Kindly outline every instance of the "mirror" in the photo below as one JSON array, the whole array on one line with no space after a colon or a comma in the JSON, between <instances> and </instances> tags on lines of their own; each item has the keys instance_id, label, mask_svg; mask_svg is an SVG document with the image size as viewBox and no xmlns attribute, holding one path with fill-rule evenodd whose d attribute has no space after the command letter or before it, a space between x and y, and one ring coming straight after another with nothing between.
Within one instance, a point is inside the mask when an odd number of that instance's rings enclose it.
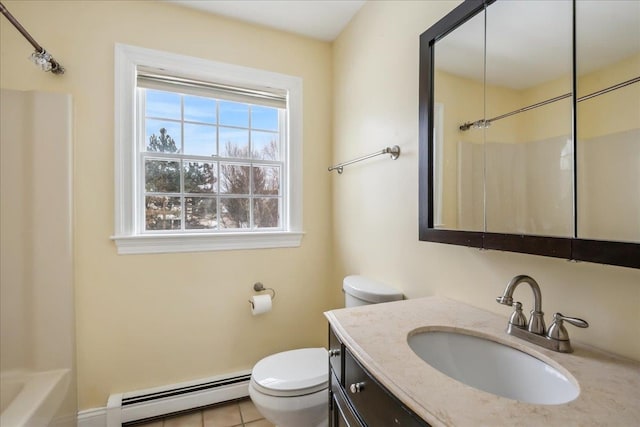
<instances>
[{"instance_id":1,"label":"mirror","mask_svg":"<svg viewBox=\"0 0 640 427\"><path fill-rule=\"evenodd\" d=\"M570 93L572 88L572 7L569 1L548 2L530 1L498 2L470 19L437 42L435 49L435 129L442 139L436 138L436 147L443 156L434 165L441 193L434 199L434 208L442 213L436 215L436 228L458 230L479 231L572 237L573 233L573 206L572 109L571 96L522 112L532 106Z\"/></svg>"},{"instance_id":2,"label":"mirror","mask_svg":"<svg viewBox=\"0 0 640 427\"><path fill-rule=\"evenodd\" d=\"M457 28L438 42L435 52L435 70L434 83L435 109L434 113L435 149L434 166L437 188L434 203L436 214L435 227L442 229L484 231L484 133L478 129L464 133L459 129L460 124L471 119L484 117L484 27L485 15L482 11L463 25Z\"/></svg>"},{"instance_id":3,"label":"mirror","mask_svg":"<svg viewBox=\"0 0 640 427\"><path fill-rule=\"evenodd\" d=\"M486 10L486 71L485 98L487 127L484 127L485 139L485 232L571 237L573 233L573 194L572 101L570 96L572 85L572 36L571 32L572 10L571 1L542 2L538 0L498 1Z\"/></svg>"},{"instance_id":4,"label":"mirror","mask_svg":"<svg viewBox=\"0 0 640 427\"><path fill-rule=\"evenodd\" d=\"M640 268L640 169L640 82L635 81L599 97L580 98L620 82L638 79L640 69L640 3L624 1L565 0L542 2L535 0L511 1L467 0L421 35L420 72L420 240L424 240L606 263Z\"/></svg>"},{"instance_id":5,"label":"mirror","mask_svg":"<svg viewBox=\"0 0 640 427\"><path fill-rule=\"evenodd\" d=\"M640 243L640 82L636 82L640 74L640 1L606 1L578 0L576 4L576 39L577 61L576 67L577 111L577 237L589 239L623 241ZM617 86L624 86L596 96L590 96Z\"/></svg>"}]
</instances>

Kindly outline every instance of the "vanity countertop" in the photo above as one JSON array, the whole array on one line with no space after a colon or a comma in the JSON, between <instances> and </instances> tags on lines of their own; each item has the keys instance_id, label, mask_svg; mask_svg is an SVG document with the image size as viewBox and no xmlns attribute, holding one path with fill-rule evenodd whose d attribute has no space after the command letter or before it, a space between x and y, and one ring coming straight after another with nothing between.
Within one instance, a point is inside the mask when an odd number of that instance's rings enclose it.
<instances>
[{"instance_id":1,"label":"vanity countertop","mask_svg":"<svg viewBox=\"0 0 640 427\"><path fill-rule=\"evenodd\" d=\"M329 311L325 313L336 334L370 373L408 407L433 426L496 426L500 425L563 426L640 426L640 362L619 357L573 341L574 353L567 354L551 351L508 335L504 332L509 314L502 316L456 301L440 297L422 298ZM578 382L581 392L577 399L561 405L539 405L525 403L501 397L470 387L451 378L428 365L413 352L407 342L407 335L414 329L440 327L463 331L468 334L489 337L496 341L524 351L555 367L567 370Z\"/></svg>"}]
</instances>

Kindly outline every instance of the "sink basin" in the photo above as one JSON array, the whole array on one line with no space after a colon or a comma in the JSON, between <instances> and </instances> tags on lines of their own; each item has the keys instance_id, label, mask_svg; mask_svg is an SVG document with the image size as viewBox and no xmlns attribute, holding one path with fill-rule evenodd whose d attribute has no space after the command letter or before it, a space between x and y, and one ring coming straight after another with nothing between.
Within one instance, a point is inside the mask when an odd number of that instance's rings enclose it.
<instances>
[{"instance_id":1,"label":"sink basin","mask_svg":"<svg viewBox=\"0 0 640 427\"><path fill-rule=\"evenodd\" d=\"M528 403L554 405L570 402L579 396L580 391L576 381L547 363L525 352L491 340L459 332L440 330L418 331L409 334L408 343L411 349L423 360L434 368L454 379L472 387L500 396Z\"/></svg>"}]
</instances>

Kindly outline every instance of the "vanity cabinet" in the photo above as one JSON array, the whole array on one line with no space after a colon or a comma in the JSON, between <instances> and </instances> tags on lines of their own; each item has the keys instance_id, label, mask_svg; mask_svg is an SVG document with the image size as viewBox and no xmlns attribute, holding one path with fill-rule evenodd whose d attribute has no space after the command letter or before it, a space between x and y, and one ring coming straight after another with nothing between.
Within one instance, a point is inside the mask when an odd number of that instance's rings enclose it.
<instances>
[{"instance_id":1,"label":"vanity cabinet","mask_svg":"<svg viewBox=\"0 0 640 427\"><path fill-rule=\"evenodd\" d=\"M410 427L429 426L387 390L357 361L348 348L343 345L330 327L329 332L329 427L345 426L354 427L384 427L397 426Z\"/></svg>"}]
</instances>

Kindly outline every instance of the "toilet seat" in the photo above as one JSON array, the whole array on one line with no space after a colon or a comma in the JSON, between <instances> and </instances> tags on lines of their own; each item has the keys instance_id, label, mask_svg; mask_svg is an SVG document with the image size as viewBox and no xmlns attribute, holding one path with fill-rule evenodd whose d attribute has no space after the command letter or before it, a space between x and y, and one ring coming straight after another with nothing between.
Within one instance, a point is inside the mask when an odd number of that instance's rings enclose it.
<instances>
[{"instance_id":1,"label":"toilet seat","mask_svg":"<svg viewBox=\"0 0 640 427\"><path fill-rule=\"evenodd\" d=\"M299 396L314 393L326 389L328 385L328 354L325 348L305 348L278 353L267 357L261 360L254 366L251 377L251 384L258 391L267 395L286 397Z\"/></svg>"}]
</instances>

